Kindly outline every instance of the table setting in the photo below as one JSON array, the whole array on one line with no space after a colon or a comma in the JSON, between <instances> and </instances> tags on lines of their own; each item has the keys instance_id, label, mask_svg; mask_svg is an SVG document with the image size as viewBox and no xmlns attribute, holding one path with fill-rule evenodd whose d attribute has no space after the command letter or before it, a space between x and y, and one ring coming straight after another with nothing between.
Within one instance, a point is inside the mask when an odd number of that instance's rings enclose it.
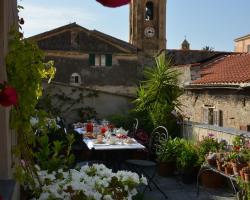
<instances>
[{"instance_id":1,"label":"table setting","mask_svg":"<svg viewBox=\"0 0 250 200\"><path fill-rule=\"evenodd\" d=\"M106 120L102 120L100 124L97 123L93 121L89 121L86 123L80 123L74 124L74 130L80 134L82 135L83 141L87 146L89 149L102 150L113 150L118 149L116 150L129 149L142 149L146 148L135 140L135 139L128 136L128 130L124 130L122 127L118 128L116 128Z\"/></svg>"}]
</instances>

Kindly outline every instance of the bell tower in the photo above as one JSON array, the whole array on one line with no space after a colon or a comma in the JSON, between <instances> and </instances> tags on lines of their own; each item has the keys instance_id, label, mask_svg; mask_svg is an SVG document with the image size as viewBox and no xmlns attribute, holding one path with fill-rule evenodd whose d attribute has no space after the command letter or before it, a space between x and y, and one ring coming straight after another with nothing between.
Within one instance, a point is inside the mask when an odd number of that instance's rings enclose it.
<instances>
[{"instance_id":1,"label":"bell tower","mask_svg":"<svg viewBox=\"0 0 250 200\"><path fill-rule=\"evenodd\" d=\"M149 53L155 53L162 49L166 49L166 6L167 0L131 0L130 7L130 33L129 37L130 43L134 45L139 49L140 49L144 52Z\"/></svg>"}]
</instances>

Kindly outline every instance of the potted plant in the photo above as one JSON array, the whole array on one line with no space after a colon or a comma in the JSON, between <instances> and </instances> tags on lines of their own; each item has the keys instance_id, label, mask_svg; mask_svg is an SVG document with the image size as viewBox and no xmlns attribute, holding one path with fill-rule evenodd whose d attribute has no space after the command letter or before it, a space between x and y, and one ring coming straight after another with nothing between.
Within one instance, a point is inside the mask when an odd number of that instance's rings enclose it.
<instances>
[{"instance_id":1,"label":"potted plant","mask_svg":"<svg viewBox=\"0 0 250 200\"><path fill-rule=\"evenodd\" d=\"M178 138L176 138L172 139L171 137L168 139L162 140L158 146L157 147L156 152L158 163L158 174L162 176L174 175L173 174L174 172L176 167L176 163L177 151L180 143L180 139Z\"/></svg>"},{"instance_id":2,"label":"potted plant","mask_svg":"<svg viewBox=\"0 0 250 200\"><path fill-rule=\"evenodd\" d=\"M195 145L189 141L182 139L180 141L180 145L178 146L177 157L177 167L180 171L182 175L182 179L183 183L189 184L195 181L196 179L197 170L198 164L198 154L197 149Z\"/></svg>"},{"instance_id":3,"label":"potted plant","mask_svg":"<svg viewBox=\"0 0 250 200\"><path fill-rule=\"evenodd\" d=\"M198 143L198 149L199 159L198 163L200 164L204 163L204 161L212 167L216 167L218 151L222 149L225 149L226 142L224 141L219 142L214 138L214 134L211 133L207 135L209 136L204 137L203 140ZM217 188L222 186L223 182L223 177L220 175L212 171L203 171L203 172L200 177L201 177L201 182L204 187L213 188ZM221 167L223 162L219 162Z\"/></svg>"},{"instance_id":4,"label":"potted plant","mask_svg":"<svg viewBox=\"0 0 250 200\"><path fill-rule=\"evenodd\" d=\"M229 155L229 159L230 159L233 170L234 175L239 175L240 171L242 168L247 166L247 157L244 156L246 156L246 152L242 152L244 151L240 152L231 152Z\"/></svg>"},{"instance_id":5,"label":"potted plant","mask_svg":"<svg viewBox=\"0 0 250 200\"><path fill-rule=\"evenodd\" d=\"M220 143L216 140L214 139L212 134L209 134L208 136L203 139L203 140L198 143L199 149L198 147L199 159L199 163L201 164L206 160L208 164L212 166L216 166L216 157L214 153L218 151L220 146Z\"/></svg>"},{"instance_id":6,"label":"potted plant","mask_svg":"<svg viewBox=\"0 0 250 200\"><path fill-rule=\"evenodd\" d=\"M250 166L249 166L242 168L242 171L244 175L244 178L245 182L250 183Z\"/></svg>"}]
</instances>

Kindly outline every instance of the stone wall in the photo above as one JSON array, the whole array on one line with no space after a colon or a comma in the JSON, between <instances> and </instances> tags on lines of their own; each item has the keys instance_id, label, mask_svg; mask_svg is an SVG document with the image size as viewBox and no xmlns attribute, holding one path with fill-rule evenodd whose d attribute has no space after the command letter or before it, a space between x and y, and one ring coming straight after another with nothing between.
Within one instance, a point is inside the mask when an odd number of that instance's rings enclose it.
<instances>
[{"instance_id":1,"label":"stone wall","mask_svg":"<svg viewBox=\"0 0 250 200\"><path fill-rule=\"evenodd\" d=\"M202 110L205 105L209 105L215 109L222 111L222 126L226 128L242 129L246 129L245 127L250 124L250 98L249 91L244 91L225 89L214 89L212 90L185 91L185 94L180 97L180 100L183 105L182 108L182 113L185 117L191 121L200 123L204 123L203 118L203 112Z\"/></svg>"},{"instance_id":2,"label":"stone wall","mask_svg":"<svg viewBox=\"0 0 250 200\"><path fill-rule=\"evenodd\" d=\"M52 104L58 107L59 105L61 111L63 111L62 117L65 119L67 124L71 124L71 123L79 121L80 119L78 112L80 108L89 107L93 107L96 111L98 115L98 118L104 118L110 115L115 114L127 114L132 107L131 101L134 98L123 95L117 93L113 93L105 91L87 89L80 87L72 86L64 84L58 83L54 83L49 85L44 83L45 93L49 93L52 97ZM61 97L65 96L68 100L64 101L62 97L58 99L58 93ZM82 99L81 96L85 96ZM114 87L113 90L114 92Z\"/></svg>"},{"instance_id":3,"label":"stone wall","mask_svg":"<svg viewBox=\"0 0 250 200\"><path fill-rule=\"evenodd\" d=\"M183 105L182 108L182 113L184 117L184 120L187 120L191 123L187 123L183 128L183 134L185 137L192 138L198 140L205 136L209 133L213 133L216 138L221 138L226 139L230 144L235 136L235 135L244 134L249 137L250 137L249 127L250 123L250 97L247 91L243 92L236 91L232 90L226 90L219 89L211 91L188 91L183 95L181 96L180 100ZM212 125L205 124L203 114L203 110L204 105L208 105L213 107L215 109L222 111L222 126Z\"/></svg>"},{"instance_id":4,"label":"stone wall","mask_svg":"<svg viewBox=\"0 0 250 200\"><path fill-rule=\"evenodd\" d=\"M53 60L57 69L56 75L54 81L68 84L70 82L70 78L73 73L77 73L81 75L82 85L88 86L91 85L123 85L128 86L137 85L139 81L138 78L140 75L138 64L138 59L136 55L126 54L128 55L122 54L112 54L112 62L113 62L112 66L102 66L104 67L90 66L89 63L89 54L77 52L64 52L47 52L46 60Z\"/></svg>"},{"instance_id":5,"label":"stone wall","mask_svg":"<svg viewBox=\"0 0 250 200\"><path fill-rule=\"evenodd\" d=\"M184 138L190 139L196 141L200 141L209 134L213 134L213 137L219 141L222 140L222 139L227 141L227 143L231 145L233 141L236 136L243 135L246 137L250 138L250 133L245 131L241 131L233 129L228 128L218 127L213 126L204 124L191 122L186 120L182 127L182 134Z\"/></svg>"}]
</instances>

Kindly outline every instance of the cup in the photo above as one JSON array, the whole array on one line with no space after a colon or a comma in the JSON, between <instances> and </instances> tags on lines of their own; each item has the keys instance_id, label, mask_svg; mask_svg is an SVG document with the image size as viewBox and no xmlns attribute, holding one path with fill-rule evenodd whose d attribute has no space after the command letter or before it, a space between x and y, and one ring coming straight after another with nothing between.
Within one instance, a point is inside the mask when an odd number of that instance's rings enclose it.
<instances>
[{"instance_id":1,"label":"cup","mask_svg":"<svg viewBox=\"0 0 250 200\"><path fill-rule=\"evenodd\" d=\"M97 135L97 143L102 143L103 141L103 136L101 135Z\"/></svg>"},{"instance_id":2,"label":"cup","mask_svg":"<svg viewBox=\"0 0 250 200\"><path fill-rule=\"evenodd\" d=\"M93 132L93 123L92 122L88 122L86 125L86 131L89 132Z\"/></svg>"}]
</instances>

